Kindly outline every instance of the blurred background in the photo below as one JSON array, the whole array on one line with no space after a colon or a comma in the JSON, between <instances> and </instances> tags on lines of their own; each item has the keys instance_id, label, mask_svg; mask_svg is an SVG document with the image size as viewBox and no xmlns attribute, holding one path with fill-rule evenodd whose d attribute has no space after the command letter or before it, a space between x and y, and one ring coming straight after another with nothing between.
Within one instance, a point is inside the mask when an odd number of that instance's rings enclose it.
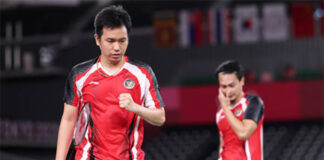
<instances>
[{"instance_id":1,"label":"blurred background","mask_svg":"<svg viewBox=\"0 0 324 160\"><path fill-rule=\"evenodd\" d=\"M245 92L260 96L265 103L264 142L264 160L315 160L324 159L324 41L324 1L318 0L193 0L186 1L182 0L145 0L140 1L110 0L0 0L0 86L1 90L0 101L0 159L9 160L23 160L54 159L58 128L63 109L62 97L66 77L72 67L78 63L95 57L100 54L93 38L94 31L93 22L95 14L104 7L111 4L121 4L131 14L133 25L127 55L150 64L159 80L161 94L166 105L166 124L160 128L145 124L145 137L143 147L147 160L217 160L219 138L215 118L218 103L216 99L218 86L214 73L217 66L224 60L236 59L245 67L246 76Z\"/></svg>"}]
</instances>

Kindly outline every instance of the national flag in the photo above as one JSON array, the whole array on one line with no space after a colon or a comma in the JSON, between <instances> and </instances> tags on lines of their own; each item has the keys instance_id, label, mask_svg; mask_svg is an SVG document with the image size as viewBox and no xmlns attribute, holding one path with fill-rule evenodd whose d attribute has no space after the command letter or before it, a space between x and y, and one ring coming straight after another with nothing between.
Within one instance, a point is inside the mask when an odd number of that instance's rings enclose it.
<instances>
[{"instance_id":1,"label":"national flag","mask_svg":"<svg viewBox=\"0 0 324 160\"><path fill-rule=\"evenodd\" d=\"M179 34L180 46L185 47L193 46L194 45L199 46L203 44L203 15L202 11L197 9L198 10L191 10L193 11L187 10L183 10L179 12Z\"/></svg>"},{"instance_id":2,"label":"national flag","mask_svg":"<svg viewBox=\"0 0 324 160\"><path fill-rule=\"evenodd\" d=\"M263 15L263 38L267 41L273 41L284 40L288 38L288 20L286 12L286 7L284 4L280 3L273 3L271 4L264 4L263 7L262 11Z\"/></svg>"},{"instance_id":3,"label":"national flag","mask_svg":"<svg viewBox=\"0 0 324 160\"><path fill-rule=\"evenodd\" d=\"M213 45L216 43L215 35L217 34L215 34L216 30L215 32L216 24L216 10L215 8L211 8L206 11L206 17L205 34L206 44Z\"/></svg>"},{"instance_id":4,"label":"national flag","mask_svg":"<svg viewBox=\"0 0 324 160\"><path fill-rule=\"evenodd\" d=\"M190 34L189 36L190 30L189 21L190 11L188 10L181 10L179 13L178 31L179 43L181 47L185 48L190 46Z\"/></svg>"},{"instance_id":5,"label":"national flag","mask_svg":"<svg viewBox=\"0 0 324 160\"><path fill-rule=\"evenodd\" d=\"M257 6L255 5L246 5L244 6L239 6L235 8L235 13L234 11L235 16L234 23L234 38L237 43L247 43L256 42L258 41L260 36L259 33L259 23Z\"/></svg>"},{"instance_id":6,"label":"national flag","mask_svg":"<svg viewBox=\"0 0 324 160\"><path fill-rule=\"evenodd\" d=\"M190 28L190 38L191 44L198 46L202 45L203 41L203 33L202 29L203 25L202 11L197 9L198 10L195 10L191 13L189 18Z\"/></svg>"},{"instance_id":7,"label":"national flag","mask_svg":"<svg viewBox=\"0 0 324 160\"><path fill-rule=\"evenodd\" d=\"M311 2L306 2L302 3L292 3L291 7L292 23L292 35L296 38L303 38L310 37L314 36L314 23L313 14L314 10L313 5Z\"/></svg>"},{"instance_id":8,"label":"national flag","mask_svg":"<svg viewBox=\"0 0 324 160\"><path fill-rule=\"evenodd\" d=\"M154 15L154 32L155 46L158 47L173 47L175 46L177 42L176 37L176 20L175 13L172 11L159 11L161 12L156 12Z\"/></svg>"},{"instance_id":9,"label":"national flag","mask_svg":"<svg viewBox=\"0 0 324 160\"><path fill-rule=\"evenodd\" d=\"M227 44L231 42L232 33L231 26L232 28L231 19L231 10L227 8L221 8L217 10L216 15L216 24L215 28L216 30L215 37L216 35L216 40L217 44Z\"/></svg>"}]
</instances>

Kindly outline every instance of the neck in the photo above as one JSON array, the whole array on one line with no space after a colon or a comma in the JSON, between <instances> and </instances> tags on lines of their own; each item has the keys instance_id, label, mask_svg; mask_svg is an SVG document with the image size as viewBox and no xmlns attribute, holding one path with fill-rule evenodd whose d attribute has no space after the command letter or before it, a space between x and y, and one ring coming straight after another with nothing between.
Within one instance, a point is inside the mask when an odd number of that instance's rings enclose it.
<instances>
[{"instance_id":1,"label":"neck","mask_svg":"<svg viewBox=\"0 0 324 160\"><path fill-rule=\"evenodd\" d=\"M117 62L112 62L107 60L107 58L106 60L104 56L99 57L101 58L100 62L104 69L108 71L113 73L119 71L119 69L123 66L125 59L124 55L121 60Z\"/></svg>"}]
</instances>

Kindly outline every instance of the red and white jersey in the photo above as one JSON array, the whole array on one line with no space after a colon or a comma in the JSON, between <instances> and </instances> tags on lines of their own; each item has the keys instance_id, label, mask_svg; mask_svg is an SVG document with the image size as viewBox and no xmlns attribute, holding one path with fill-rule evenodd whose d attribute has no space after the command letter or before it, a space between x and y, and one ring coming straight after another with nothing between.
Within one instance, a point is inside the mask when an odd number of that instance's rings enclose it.
<instances>
[{"instance_id":1,"label":"red and white jersey","mask_svg":"<svg viewBox=\"0 0 324 160\"><path fill-rule=\"evenodd\" d=\"M250 95L244 95L240 101L235 105L230 107L230 109L235 116L240 120L246 119L250 119L256 122L257 126L256 130L252 134L246 141L240 140L230 125L222 109L218 109L216 116L216 120L219 132L219 134L223 141L223 145L220 151L218 160L263 160L263 120L264 106L262 101L259 97Z\"/></svg>"},{"instance_id":2,"label":"red and white jersey","mask_svg":"<svg viewBox=\"0 0 324 160\"><path fill-rule=\"evenodd\" d=\"M131 159L136 160L144 160L144 153L141 149L144 131L143 124L143 119L139 116L120 107L118 98L121 93L130 93L135 103L150 108L159 108L164 106L159 90L156 78L150 66L146 64L132 60L125 56L125 63L117 74L111 75L101 67L100 58L93 59L76 65L72 70L67 80L64 97L64 102L79 108L79 112L84 103L89 103L91 107L90 122L84 138L80 145L75 147L77 151L74 159L87 160L93 159L104 160L127 160Z\"/></svg>"}]
</instances>

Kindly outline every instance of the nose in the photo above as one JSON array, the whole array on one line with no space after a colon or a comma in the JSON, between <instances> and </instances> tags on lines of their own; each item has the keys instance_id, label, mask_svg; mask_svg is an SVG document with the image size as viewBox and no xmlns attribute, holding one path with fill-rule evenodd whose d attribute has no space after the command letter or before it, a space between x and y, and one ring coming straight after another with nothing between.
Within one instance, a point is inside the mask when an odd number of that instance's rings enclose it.
<instances>
[{"instance_id":1,"label":"nose","mask_svg":"<svg viewBox=\"0 0 324 160\"><path fill-rule=\"evenodd\" d=\"M228 97L230 93L230 89L227 87L222 90L226 98L227 97Z\"/></svg>"},{"instance_id":2,"label":"nose","mask_svg":"<svg viewBox=\"0 0 324 160\"><path fill-rule=\"evenodd\" d=\"M115 51L119 51L120 50L120 46L117 42L113 44L113 48Z\"/></svg>"},{"instance_id":3,"label":"nose","mask_svg":"<svg viewBox=\"0 0 324 160\"><path fill-rule=\"evenodd\" d=\"M226 96L228 97L230 95L231 89L227 89L226 92Z\"/></svg>"}]
</instances>

